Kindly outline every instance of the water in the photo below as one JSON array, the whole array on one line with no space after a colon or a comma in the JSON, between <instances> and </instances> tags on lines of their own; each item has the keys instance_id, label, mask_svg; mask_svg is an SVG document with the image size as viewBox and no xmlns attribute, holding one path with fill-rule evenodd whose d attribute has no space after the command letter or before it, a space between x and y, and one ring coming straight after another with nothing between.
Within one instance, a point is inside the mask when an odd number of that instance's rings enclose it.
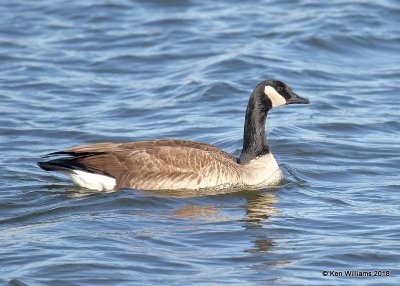
<instances>
[{"instance_id":1,"label":"water","mask_svg":"<svg viewBox=\"0 0 400 286\"><path fill-rule=\"evenodd\" d=\"M399 85L400 7L398 1L258 1L94 1L2 1L0 5L0 152L0 281L2 285L356 285L399 285L399 215L400 117L398 105ZM129 190L112 193L97 193L75 187L65 178L40 170L36 165L39 155L76 145L104 141L124 141L163 138L181 138L210 143L236 155L240 154L244 113L249 94L257 83L268 78L276 78L287 82L298 94L310 98L312 105L283 107L269 113L267 127L270 146L286 177L282 184L270 190L203 196L185 196ZM323 276L323 271L390 271L390 277L347 277Z\"/></svg>"}]
</instances>

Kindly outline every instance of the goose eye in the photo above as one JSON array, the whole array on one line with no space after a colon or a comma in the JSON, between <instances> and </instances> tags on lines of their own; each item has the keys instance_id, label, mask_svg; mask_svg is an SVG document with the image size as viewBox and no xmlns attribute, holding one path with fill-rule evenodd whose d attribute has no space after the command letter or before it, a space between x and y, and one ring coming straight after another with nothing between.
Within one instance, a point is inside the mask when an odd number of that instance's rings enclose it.
<instances>
[{"instance_id":1,"label":"goose eye","mask_svg":"<svg viewBox=\"0 0 400 286\"><path fill-rule=\"evenodd\" d=\"M282 92L283 91L283 87L281 86L279 86L275 89L279 92Z\"/></svg>"}]
</instances>

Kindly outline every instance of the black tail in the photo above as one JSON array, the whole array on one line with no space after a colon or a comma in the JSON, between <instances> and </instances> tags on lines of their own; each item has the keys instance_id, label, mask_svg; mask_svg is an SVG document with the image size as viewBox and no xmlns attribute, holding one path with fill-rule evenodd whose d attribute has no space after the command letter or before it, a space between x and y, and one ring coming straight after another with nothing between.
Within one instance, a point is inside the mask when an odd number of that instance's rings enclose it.
<instances>
[{"instance_id":1,"label":"black tail","mask_svg":"<svg viewBox=\"0 0 400 286\"><path fill-rule=\"evenodd\" d=\"M85 163L82 159L92 156L101 155L101 153L86 153L81 156L74 156L54 159L46 161L41 162L37 162L38 166L44 170L49 171L53 171L72 172L75 170L85 171L86 172L99 174L106 175L112 177L108 173L103 170L99 169ZM61 152L57 153L51 153L56 155L61 154L66 154Z\"/></svg>"},{"instance_id":2,"label":"black tail","mask_svg":"<svg viewBox=\"0 0 400 286\"><path fill-rule=\"evenodd\" d=\"M74 170L85 170L86 168L72 159L73 158L59 158L61 159L56 159L48 161L42 162L37 162L38 166L44 170L49 171L62 171L71 172Z\"/></svg>"}]
</instances>

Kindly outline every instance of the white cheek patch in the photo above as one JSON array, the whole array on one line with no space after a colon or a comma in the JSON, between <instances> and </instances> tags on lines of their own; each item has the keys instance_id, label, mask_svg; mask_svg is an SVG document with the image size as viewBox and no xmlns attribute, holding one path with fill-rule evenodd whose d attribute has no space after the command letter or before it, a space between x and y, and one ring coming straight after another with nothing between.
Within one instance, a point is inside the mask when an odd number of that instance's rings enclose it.
<instances>
[{"instance_id":1,"label":"white cheek patch","mask_svg":"<svg viewBox=\"0 0 400 286\"><path fill-rule=\"evenodd\" d=\"M286 99L275 90L276 89L269 85L265 86L264 92L269 99L271 100L272 104L272 108L286 104Z\"/></svg>"}]
</instances>

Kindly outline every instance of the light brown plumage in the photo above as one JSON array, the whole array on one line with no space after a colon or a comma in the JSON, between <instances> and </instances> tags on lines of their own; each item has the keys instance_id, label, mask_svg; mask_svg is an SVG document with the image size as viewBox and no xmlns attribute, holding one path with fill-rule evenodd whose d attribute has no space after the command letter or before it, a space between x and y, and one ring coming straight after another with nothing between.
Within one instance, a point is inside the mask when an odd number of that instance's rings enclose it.
<instances>
[{"instance_id":1,"label":"light brown plumage","mask_svg":"<svg viewBox=\"0 0 400 286\"><path fill-rule=\"evenodd\" d=\"M239 165L235 157L210 145L191 141L168 139L163 140L131 142L132 143L101 143L74 147L58 153L63 153L72 156L77 163L94 172L116 178L116 189L123 188L128 188L162 190L183 189L192 187L205 188L210 185L217 186L230 186L239 182L241 177Z\"/></svg>"}]
</instances>

